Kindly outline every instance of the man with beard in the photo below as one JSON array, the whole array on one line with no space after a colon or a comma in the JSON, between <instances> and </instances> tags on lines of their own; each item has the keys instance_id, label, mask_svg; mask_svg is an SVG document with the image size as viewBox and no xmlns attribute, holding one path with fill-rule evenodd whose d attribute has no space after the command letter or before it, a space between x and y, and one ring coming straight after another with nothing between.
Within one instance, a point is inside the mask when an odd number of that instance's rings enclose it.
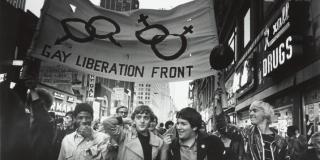
<instances>
[{"instance_id":1,"label":"man with beard","mask_svg":"<svg viewBox=\"0 0 320 160\"><path fill-rule=\"evenodd\" d=\"M217 136L204 134L199 131L202 124L202 120L201 116L195 109L188 107L189 108L184 108L179 112L178 112L176 117L177 121L176 125L167 131L163 139L164 141L164 145L162 149L161 158L163 160L223 160L224 146L220 139ZM178 137L174 138L175 134L173 134L175 129L178 134Z\"/></svg>"},{"instance_id":2,"label":"man with beard","mask_svg":"<svg viewBox=\"0 0 320 160\"><path fill-rule=\"evenodd\" d=\"M152 122L155 116L153 112L150 107L145 105L137 106L132 114L131 119L125 118L120 117L122 116L115 117L111 117L105 120L104 120L103 124L106 132L110 134L112 138L116 140L119 145L119 150L117 160L154 160L158 159L160 154L160 150L163 144L163 140L148 130L151 120ZM129 124L133 123L131 128L121 127L122 124Z\"/></svg>"},{"instance_id":3,"label":"man with beard","mask_svg":"<svg viewBox=\"0 0 320 160\"><path fill-rule=\"evenodd\" d=\"M75 123L76 131L68 135L63 139L59 156L58 160L100 160L105 159L107 144L109 137L105 134L100 132L94 131L91 127L91 123L93 119L93 109L89 104L85 103L81 103L76 106L74 111Z\"/></svg>"}]
</instances>

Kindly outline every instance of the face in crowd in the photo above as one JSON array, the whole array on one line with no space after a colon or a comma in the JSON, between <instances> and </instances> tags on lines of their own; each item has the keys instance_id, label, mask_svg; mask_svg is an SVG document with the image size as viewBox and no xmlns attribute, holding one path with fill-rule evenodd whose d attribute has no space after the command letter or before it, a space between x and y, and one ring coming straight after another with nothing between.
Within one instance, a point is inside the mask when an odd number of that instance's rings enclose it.
<instances>
[{"instance_id":1,"label":"face in crowd","mask_svg":"<svg viewBox=\"0 0 320 160\"><path fill-rule=\"evenodd\" d=\"M271 118L273 114L273 111L272 106L267 103L260 101L256 101L252 103L249 109L249 113L251 122L253 125L257 125L263 123L265 120L269 125L271 122Z\"/></svg>"},{"instance_id":2,"label":"face in crowd","mask_svg":"<svg viewBox=\"0 0 320 160\"><path fill-rule=\"evenodd\" d=\"M123 118L126 118L128 115L128 108L126 107L122 107L118 108L117 112L117 116L119 116Z\"/></svg>"},{"instance_id":3,"label":"face in crowd","mask_svg":"<svg viewBox=\"0 0 320 160\"><path fill-rule=\"evenodd\" d=\"M188 120L186 120L181 118L177 118L176 128L180 139L183 140L188 139L194 135L197 129L197 127L192 127Z\"/></svg>"},{"instance_id":4,"label":"face in crowd","mask_svg":"<svg viewBox=\"0 0 320 160\"><path fill-rule=\"evenodd\" d=\"M158 123L157 120L157 118L154 118L154 120L150 122L149 129L150 131L154 131L155 130Z\"/></svg>"},{"instance_id":5,"label":"face in crowd","mask_svg":"<svg viewBox=\"0 0 320 160\"><path fill-rule=\"evenodd\" d=\"M138 132L143 132L147 130L150 124L151 120L150 114L142 113L138 113L140 114L136 114L133 120L135 125L136 125L136 128Z\"/></svg>"},{"instance_id":6,"label":"face in crowd","mask_svg":"<svg viewBox=\"0 0 320 160\"><path fill-rule=\"evenodd\" d=\"M196 136L198 133L198 129L201 128L202 119L200 114L194 109L189 107L185 108L184 108L177 113L177 120L176 127L178 135L180 140L185 140L196 137Z\"/></svg>"},{"instance_id":7,"label":"face in crowd","mask_svg":"<svg viewBox=\"0 0 320 160\"><path fill-rule=\"evenodd\" d=\"M262 123L262 122L264 119L264 112L263 108L255 106L251 107L250 107L249 111L251 123L254 124L258 124Z\"/></svg>"},{"instance_id":8,"label":"face in crowd","mask_svg":"<svg viewBox=\"0 0 320 160\"><path fill-rule=\"evenodd\" d=\"M131 116L132 121L133 119L133 124L134 124L137 131L138 132L143 133L150 130L148 130L148 129L152 120L153 120L155 116L153 112L149 106L145 105L142 105L137 107Z\"/></svg>"},{"instance_id":9,"label":"face in crowd","mask_svg":"<svg viewBox=\"0 0 320 160\"><path fill-rule=\"evenodd\" d=\"M67 114L64 118L64 125L69 127L70 126L72 125L73 121L72 114Z\"/></svg>"},{"instance_id":10,"label":"face in crowd","mask_svg":"<svg viewBox=\"0 0 320 160\"><path fill-rule=\"evenodd\" d=\"M86 125L91 126L91 123L93 119L92 115L88 112L84 111L82 111L78 113L75 118L75 123L78 127L82 125Z\"/></svg>"}]
</instances>

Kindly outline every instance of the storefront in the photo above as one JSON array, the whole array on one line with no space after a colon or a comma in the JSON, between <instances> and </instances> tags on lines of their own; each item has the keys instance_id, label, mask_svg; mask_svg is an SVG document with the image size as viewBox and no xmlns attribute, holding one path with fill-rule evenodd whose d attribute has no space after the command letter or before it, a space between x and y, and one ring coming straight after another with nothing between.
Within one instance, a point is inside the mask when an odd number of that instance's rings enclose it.
<instances>
[{"instance_id":1,"label":"storefront","mask_svg":"<svg viewBox=\"0 0 320 160\"><path fill-rule=\"evenodd\" d=\"M70 111L73 111L78 101L76 95L71 94L64 91L59 90L51 86L46 85L44 84L40 84L39 87L47 90L52 94L53 98L53 103L49 111L50 112L54 112L56 116L60 117L65 116L66 113Z\"/></svg>"},{"instance_id":2,"label":"storefront","mask_svg":"<svg viewBox=\"0 0 320 160\"><path fill-rule=\"evenodd\" d=\"M312 132L319 130L317 125L319 122L319 104L320 94L319 92L320 84L315 82L319 81L320 71L320 66L319 55L314 51L315 46L310 46L307 40L309 36L306 35L308 21L307 14L309 11L308 2L300 2L286 1L274 14L252 42L246 49L245 54L235 68L233 86L236 90L236 105L235 109L238 117L238 124L242 126L249 124L246 115L249 114L248 108L253 101L258 100L262 100L267 102L274 106L275 115L271 127L278 129L279 134L286 137L286 131L288 126L293 125L297 126L304 135L310 127L307 124L306 117L310 118L315 127L311 127Z\"/></svg>"}]
</instances>

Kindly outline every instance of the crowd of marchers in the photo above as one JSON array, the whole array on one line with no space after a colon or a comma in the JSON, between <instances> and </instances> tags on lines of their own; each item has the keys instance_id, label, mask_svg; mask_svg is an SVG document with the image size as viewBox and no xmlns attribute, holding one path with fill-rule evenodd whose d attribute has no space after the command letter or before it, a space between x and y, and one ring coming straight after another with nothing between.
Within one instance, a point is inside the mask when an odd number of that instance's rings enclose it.
<instances>
[{"instance_id":1,"label":"crowd of marchers","mask_svg":"<svg viewBox=\"0 0 320 160\"><path fill-rule=\"evenodd\" d=\"M169 121L165 123L165 129L163 123L158 124L157 117L149 106L145 105L137 106L129 116L127 106L121 106L116 109L116 114L100 121L94 121L92 105L85 103L77 104L74 110L66 114L62 121L57 122L49 112L53 99L50 93L44 89L37 88L35 80L23 80L13 88L9 88L6 81L0 84L0 104L3 113L1 129L1 159L52 160L320 160L320 133L314 133L311 138L313 147L308 148L306 139L295 126L288 126L287 137L281 137L275 129L270 127L274 114L273 107L268 103L257 100L252 103L249 109L251 125L241 128L229 123L221 107L217 107L214 114L216 131L208 133L206 129L206 124L199 113L195 109L187 107L180 110L176 115L176 122Z\"/></svg>"}]
</instances>

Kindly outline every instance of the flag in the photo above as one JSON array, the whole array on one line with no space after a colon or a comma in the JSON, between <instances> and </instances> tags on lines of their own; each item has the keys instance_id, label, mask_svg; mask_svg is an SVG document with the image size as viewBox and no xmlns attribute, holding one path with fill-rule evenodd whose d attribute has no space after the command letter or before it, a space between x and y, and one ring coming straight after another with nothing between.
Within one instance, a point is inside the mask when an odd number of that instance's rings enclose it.
<instances>
[{"instance_id":1,"label":"flag","mask_svg":"<svg viewBox=\"0 0 320 160\"><path fill-rule=\"evenodd\" d=\"M88 0L46 0L42 10L42 14L40 18L38 30L28 54L42 60L55 62L93 75L112 79L137 82L141 81L158 82L165 82L196 79L201 78L215 74L215 70L211 69L209 59L211 51L218 43L213 4L212 0L197 0L186 3L169 10L161 10L141 9L124 12L119 12L102 8L94 5Z\"/></svg>"}]
</instances>

